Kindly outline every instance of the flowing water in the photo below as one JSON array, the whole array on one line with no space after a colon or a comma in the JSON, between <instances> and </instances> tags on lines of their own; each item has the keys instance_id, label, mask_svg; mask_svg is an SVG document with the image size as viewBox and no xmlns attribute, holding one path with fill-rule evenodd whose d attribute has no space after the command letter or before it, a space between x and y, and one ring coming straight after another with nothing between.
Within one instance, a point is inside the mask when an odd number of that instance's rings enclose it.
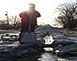
<instances>
[{"instance_id":1,"label":"flowing water","mask_svg":"<svg viewBox=\"0 0 77 61\"><path fill-rule=\"evenodd\" d=\"M23 57L25 58L19 57L6 57L8 56L4 57L0 57L0 61L67 61L67 59L63 59L59 58L55 55L51 54L53 53L51 52L44 52L39 55L35 54L39 57L36 59L33 58L37 56L34 56L32 59L32 56L28 58L29 57ZM5 46L17 46L17 43L19 42L11 42L9 45L8 42L2 42L4 43L1 42L2 44L5 43L4 44L2 48L4 49L8 48ZM47 51L49 50L53 50L50 48L46 48ZM49 37L47 38L46 36L47 40ZM48 40L47 42L49 43Z\"/></svg>"},{"instance_id":2,"label":"flowing water","mask_svg":"<svg viewBox=\"0 0 77 61\"><path fill-rule=\"evenodd\" d=\"M38 57L37 59L35 59L31 57L29 58L28 57L26 58L25 56L23 59L22 57L0 57L0 61L77 61L76 57L74 57L73 58L72 57L70 59L64 59L64 58L57 57L57 55L53 55L53 53L52 52L44 52L39 55L38 54L36 54ZM51 31L51 35L50 36L52 35L54 36L55 40L59 40L59 39L56 39L60 37L61 38L62 37L63 38L63 35L62 34L56 31L53 30L53 32ZM2 42L2 41L0 41L0 47L2 44L5 44L3 46L6 46L7 45L7 46L11 46L12 45L12 46L17 46L17 44L18 42L10 42L10 43L9 42ZM48 42L49 44L53 42L53 38L52 37L50 38L50 37L46 36L46 39L45 39L47 42L46 42L46 45ZM47 50L51 50L49 47ZM51 39L52 41L48 40ZM4 47L4 49L7 47ZM51 42L49 43L49 42ZM1 37L1 36L0 36ZM1 38L0 38L1 39ZM73 39L73 38L72 38ZM75 38L74 38L75 39ZM9 44L8 44L9 43Z\"/></svg>"}]
</instances>

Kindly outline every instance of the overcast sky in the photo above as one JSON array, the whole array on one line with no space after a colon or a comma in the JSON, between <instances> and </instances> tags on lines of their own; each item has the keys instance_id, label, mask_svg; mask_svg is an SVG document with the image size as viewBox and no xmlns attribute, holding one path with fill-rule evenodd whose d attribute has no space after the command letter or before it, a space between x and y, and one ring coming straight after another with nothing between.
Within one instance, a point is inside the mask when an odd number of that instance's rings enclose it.
<instances>
[{"instance_id":1,"label":"overcast sky","mask_svg":"<svg viewBox=\"0 0 77 61\"><path fill-rule=\"evenodd\" d=\"M42 16L41 18L40 16L39 20L38 18L39 22L44 23L49 23L53 22L51 21L53 17L55 9L57 6L63 3L70 2L75 2L75 0L0 0L0 17L5 16L3 15L7 12L4 11L8 11L8 14L11 15L17 15L22 11L26 10L27 8L27 4L32 3L36 4L36 10L40 12Z\"/></svg>"}]
</instances>

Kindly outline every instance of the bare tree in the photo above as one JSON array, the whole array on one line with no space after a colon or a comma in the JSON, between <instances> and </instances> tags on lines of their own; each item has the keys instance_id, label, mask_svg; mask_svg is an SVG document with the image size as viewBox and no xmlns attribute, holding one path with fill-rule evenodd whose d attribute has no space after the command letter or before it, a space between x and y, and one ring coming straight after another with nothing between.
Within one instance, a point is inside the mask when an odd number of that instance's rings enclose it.
<instances>
[{"instance_id":1,"label":"bare tree","mask_svg":"<svg viewBox=\"0 0 77 61\"><path fill-rule=\"evenodd\" d=\"M66 4L62 4L57 7L58 13L59 11L59 16L55 19L62 25L63 25L64 28L67 28L65 27L69 28L73 28L74 26L73 22L75 19L76 13L77 3L64 3Z\"/></svg>"}]
</instances>

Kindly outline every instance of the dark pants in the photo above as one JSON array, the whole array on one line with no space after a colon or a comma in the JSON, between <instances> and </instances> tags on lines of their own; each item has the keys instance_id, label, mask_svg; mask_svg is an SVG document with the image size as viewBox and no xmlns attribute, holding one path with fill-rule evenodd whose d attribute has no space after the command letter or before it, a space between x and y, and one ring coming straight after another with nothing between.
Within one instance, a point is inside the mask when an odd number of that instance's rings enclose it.
<instances>
[{"instance_id":1,"label":"dark pants","mask_svg":"<svg viewBox=\"0 0 77 61\"><path fill-rule=\"evenodd\" d=\"M21 44L23 44L21 41L21 36L22 32L26 32L30 33L34 32L34 30L29 32L30 31L27 31L21 30L19 35L19 39L18 39Z\"/></svg>"}]
</instances>

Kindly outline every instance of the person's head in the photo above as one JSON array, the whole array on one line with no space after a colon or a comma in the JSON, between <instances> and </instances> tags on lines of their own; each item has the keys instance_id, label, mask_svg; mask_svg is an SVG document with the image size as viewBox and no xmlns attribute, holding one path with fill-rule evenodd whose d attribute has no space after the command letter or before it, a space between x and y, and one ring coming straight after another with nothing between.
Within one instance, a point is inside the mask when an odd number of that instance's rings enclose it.
<instances>
[{"instance_id":1,"label":"person's head","mask_svg":"<svg viewBox=\"0 0 77 61\"><path fill-rule=\"evenodd\" d=\"M34 11L35 9L35 4L30 3L29 6L29 10Z\"/></svg>"}]
</instances>

